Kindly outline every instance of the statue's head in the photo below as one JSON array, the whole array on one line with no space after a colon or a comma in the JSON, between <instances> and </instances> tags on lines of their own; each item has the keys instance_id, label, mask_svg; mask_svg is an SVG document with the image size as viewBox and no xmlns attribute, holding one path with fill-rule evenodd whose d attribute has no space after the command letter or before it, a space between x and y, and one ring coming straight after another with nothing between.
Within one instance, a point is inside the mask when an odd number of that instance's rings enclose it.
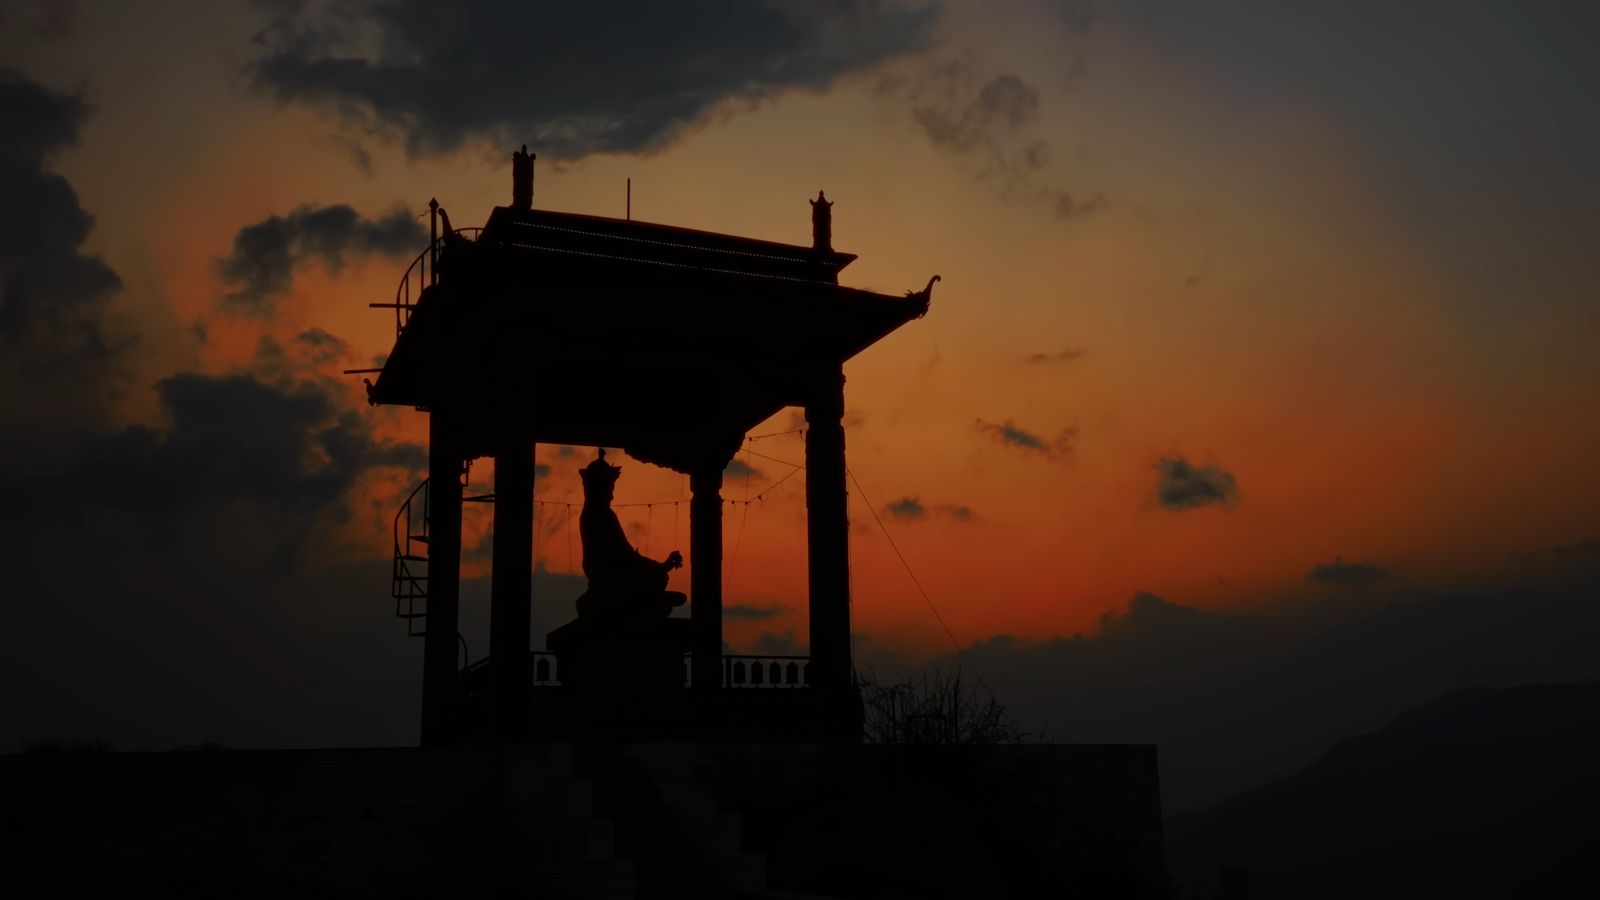
<instances>
[{"instance_id":1,"label":"statue's head","mask_svg":"<svg viewBox=\"0 0 1600 900\"><path fill-rule=\"evenodd\" d=\"M601 448L596 459L583 468L579 472L583 485L586 499L593 499L609 502L613 494L615 484L620 474L621 467L612 465L605 461L605 450Z\"/></svg>"}]
</instances>

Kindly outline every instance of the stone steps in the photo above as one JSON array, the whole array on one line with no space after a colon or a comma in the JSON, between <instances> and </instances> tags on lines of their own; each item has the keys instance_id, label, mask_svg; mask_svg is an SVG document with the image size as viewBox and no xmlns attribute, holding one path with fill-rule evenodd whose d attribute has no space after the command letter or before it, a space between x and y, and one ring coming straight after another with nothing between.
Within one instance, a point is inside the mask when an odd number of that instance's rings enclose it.
<instances>
[{"instance_id":1,"label":"stone steps","mask_svg":"<svg viewBox=\"0 0 1600 900\"><path fill-rule=\"evenodd\" d=\"M516 802L513 818L520 831L519 844L527 849L525 870L519 880L539 896L565 898L633 898L636 893L636 868L632 860L615 857L616 825L611 819L596 814L594 781L573 773L573 748L570 743L542 742L505 748L502 762L507 792Z\"/></svg>"},{"instance_id":2,"label":"stone steps","mask_svg":"<svg viewBox=\"0 0 1600 900\"><path fill-rule=\"evenodd\" d=\"M759 894L766 890L767 870L765 854L742 851L741 817L737 813L720 811L700 774L703 764L697 746L692 742L663 742L633 745L627 755L642 766L650 776L670 814L699 853L704 863L727 889Z\"/></svg>"}]
</instances>

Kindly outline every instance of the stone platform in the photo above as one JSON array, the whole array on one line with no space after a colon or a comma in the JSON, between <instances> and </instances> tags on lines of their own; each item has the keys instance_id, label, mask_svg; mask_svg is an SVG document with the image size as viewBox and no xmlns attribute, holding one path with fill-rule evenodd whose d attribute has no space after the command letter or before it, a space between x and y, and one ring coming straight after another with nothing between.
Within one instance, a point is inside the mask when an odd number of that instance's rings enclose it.
<instances>
[{"instance_id":1,"label":"stone platform","mask_svg":"<svg viewBox=\"0 0 1600 900\"><path fill-rule=\"evenodd\" d=\"M780 897L1165 896L1165 880L1154 748L1139 746L902 746L657 742L627 744L542 741L452 748L48 754L0 757L0 793L12 882L37 884L49 896L275 897L296 896Z\"/></svg>"}]
</instances>

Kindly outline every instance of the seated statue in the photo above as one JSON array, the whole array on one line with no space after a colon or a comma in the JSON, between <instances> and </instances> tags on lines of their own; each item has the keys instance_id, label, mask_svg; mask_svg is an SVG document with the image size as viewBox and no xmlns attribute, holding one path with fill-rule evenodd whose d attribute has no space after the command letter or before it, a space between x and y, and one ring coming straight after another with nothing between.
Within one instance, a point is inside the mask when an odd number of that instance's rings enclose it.
<instances>
[{"instance_id":1,"label":"seated statue","mask_svg":"<svg viewBox=\"0 0 1600 900\"><path fill-rule=\"evenodd\" d=\"M667 590L670 571L682 566L682 555L675 549L664 561L651 560L633 548L611 506L621 467L606 463L603 448L596 459L580 471L585 498L579 521L583 570L589 581L589 589L576 601L579 617L615 620L659 619L670 615L672 609L686 603L686 594Z\"/></svg>"}]
</instances>

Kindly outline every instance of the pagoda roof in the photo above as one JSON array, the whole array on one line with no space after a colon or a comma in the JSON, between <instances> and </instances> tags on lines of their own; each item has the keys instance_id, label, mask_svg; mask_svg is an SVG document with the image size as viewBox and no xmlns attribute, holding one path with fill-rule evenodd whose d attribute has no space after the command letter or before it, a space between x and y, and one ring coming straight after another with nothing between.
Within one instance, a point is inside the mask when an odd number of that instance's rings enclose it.
<instances>
[{"instance_id":1,"label":"pagoda roof","mask_svg":"<svg viewBox=\"0 0 1600 900\"><path fill-rule=\"evenodd\" d=\"M837 283L839 272L858 257L854 254L629 219L620 219L548 210L499 207L492 212L480 240L556 255L602 258L620 262L804 282Z\"/></svg>"},{"instance_id":2,"label":"pagoda roof","mask_svg":"<svg viewBox=\"0 0 1600 900\"><path fill-rule=\"evenodd\" d=\"M466 443L476 453L488 453L494 414L509 398L531 409L535 441L622 447L637 457L681 468L683 448L711 443L733 450L745 432L789 405L803 405L815 375L829 371L928 309L929 290L891 295L837 285L838 271L857 257L852 254L643 222L501 206L495 209L476 241L446 238L438 262L438 282L422 292L369 394L370 402L458 410L467 423Z\"/></svg>"}]
</instances>

